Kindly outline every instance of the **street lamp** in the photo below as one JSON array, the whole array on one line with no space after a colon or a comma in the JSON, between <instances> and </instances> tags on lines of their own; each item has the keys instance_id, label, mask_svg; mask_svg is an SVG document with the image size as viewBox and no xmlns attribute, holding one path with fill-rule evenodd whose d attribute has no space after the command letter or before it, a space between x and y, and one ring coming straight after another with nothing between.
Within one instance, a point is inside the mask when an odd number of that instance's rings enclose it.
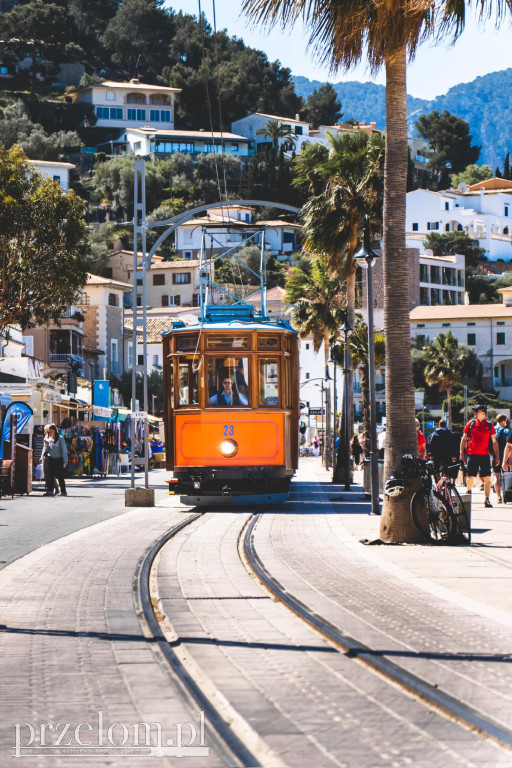
<instances>
[{"instance_id":1,"label":"street lamp","mask_svg":"<svg viewBox=\"0 0 512 768\"><path fill-rule=\"evenodd\" d=\"M332 347L331 350L331 357L328 361L328 363L333 364L334 368L333 385L333 424L332 447L332 459L333 475L335 470L337 455L336 446L337 424L337 420L336 416L337 412L337 362L332 353Z\"/></svg>"},{"instance_id":2,"label":"street lamp","mask_svg":"<svg viewBox=\"0 0 512 768\"><path fill-rule=\"evenodd\" d=\"M380 515L379 496L379 482L376 421L376 397L375 374L374 319L373 282L372 268L379 256L370 246L370 225L369 218L367 214L364 218L363 235L363 244L360 250L355 254L354 258L361 267L367 270L367 308L369 388L370 402L370 452L371 484L371 514Z\"/></svg>"},{"instance_id":3,"label":"street lamp","mask_svg":"<svg viewBox=\"0 0 512 768\"><path fill-rule=\"evenodd\" d=\"M348 311L346 307L345 311L343 323L338 330L343 334L344 340L344 356L343 371L344 377L343 400L343 424L345 449L344 456L344 473L345 477L344 484L344 489L348 491L350 490L350 439L349 429L350 423L349 413L350 401L348 384L349 380L349 361L348 338L349 333L353 330L348 321Z\"/></svg>"}]
</instances>

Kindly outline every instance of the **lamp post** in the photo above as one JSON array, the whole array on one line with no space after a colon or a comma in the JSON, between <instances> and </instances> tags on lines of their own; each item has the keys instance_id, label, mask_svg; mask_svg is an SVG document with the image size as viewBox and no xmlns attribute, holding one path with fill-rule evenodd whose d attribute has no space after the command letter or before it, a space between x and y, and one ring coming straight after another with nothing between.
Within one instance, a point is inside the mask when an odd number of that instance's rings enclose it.
<instances>
[{"instance_id":1,"label":"lamp post","mask_svg":"<svg viewBox=\"0 0 512 768\"><path fill-rule=\"evenodd\" d=\"M333 357L331 349L331 357L328 361L328 363L332 363L334 367L333 386L333 424L332 447L332 460L333 474L335 470L337 454L336 447L337 424L337 420L336 416L337 412L337 364L336 359Z\"/></svg>"},{"instance_id":2,"label":"lamp post","mask_svg":"<svg viewBox=\"0 0 512 768\"><path fill-rule=\"evenodd\" d=\"M328 383L325 387L325 407L326 415L325 419L324 438L323 442L324 448L324 452L323 457L326 470L329 470L329 464L332 453L330 444L331 438L331 416L330 412L331 408L330 385L331 378L329 372L327 363L325 366L325 373L324 382Z\"/></svg>"},{"instance_id":3,"label":"lamp post","mask_svg":"<svg viewBox=\"0 0 512 768\"><path fill-rule=\"evenodd\" d=\"M361 267L367 269L367 310L368 344L369 389L370 401L370 452L371 484L371 515L380 515L379 496L379 483L376 414L375 358L374 324L373 278L372 269L378 255L370 246L370 227L369 216L365 216L363 230L363 247L355 254L354 258Z\"/></svg>"},{"instance_id":4,"label":"lamp post","mask_svg":"<svg viewBox=\"0 0 512 768\"><path fill-rule=\"evenodd\" d=\"M350 479L351 475L350 458L350 452L349 448L350 442L349 427L350 423L349 412L349 404L350 402L348 384L349 380L349 361L348 338L349 333L353 330L348 321L348 312L345 308L344 322L339 329L344 338L344 349L343 372L344 377L343 398L343 421L342 419L345 449L343 460L344 460L344 489L350 491Z\"/></svg>"}]
</instances>

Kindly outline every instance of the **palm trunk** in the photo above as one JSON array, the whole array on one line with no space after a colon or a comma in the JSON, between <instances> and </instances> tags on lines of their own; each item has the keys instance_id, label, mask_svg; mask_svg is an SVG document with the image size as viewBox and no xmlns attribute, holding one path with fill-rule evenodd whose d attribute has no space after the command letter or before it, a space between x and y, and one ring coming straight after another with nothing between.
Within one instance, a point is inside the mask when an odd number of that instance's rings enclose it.
<instances>
[{"instance_id":1,"label":"palm trunk","mask_svg":"<svg viewBox=\"0 0 512 768\"><path fill-rule=\"evenodd\" d=\"M328 385L325 391L325 424L323 438L324 453L323 458L325 468L329 469L331 462L332 451L331 442L331 411L330 390L330 386ZM328 370L327 362L329 358L329 339L328 335L325 335L324 340L324 360L325 366L324 371Z\"/></svg>"},{"instance_id":2,"label":"palm trunk","mask_svg":"<svg viewBox=\"0 0 512 768\"><path fill-rule=\"evenodd\" d=\"M383 241L384 316L384 326L386 349L386 427L385 474L386 479L400 465L402 454L417 454L417 442L414 418L414 393L410 345L410 329L408 287L403 270L406 262L405 227L406 189L408 160L406 86L406 49L386 60L386 145L384 181ZM403 496L392 498L385 496L379 537L385 542L418 542L421 538L412 520L410 512L410 498L417 484L409 482Z\"/></svg>"}]
</instances>

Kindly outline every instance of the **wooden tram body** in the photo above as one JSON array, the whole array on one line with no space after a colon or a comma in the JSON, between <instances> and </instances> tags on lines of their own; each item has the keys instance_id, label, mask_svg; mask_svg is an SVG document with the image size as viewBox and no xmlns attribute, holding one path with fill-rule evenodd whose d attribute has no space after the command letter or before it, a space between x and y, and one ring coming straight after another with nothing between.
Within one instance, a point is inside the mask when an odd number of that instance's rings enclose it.
<instances>
[{"instance_id":1,"label":"wooden tram body","mask_svg":"<svg viewBox=\"0 0 512 768\"><path fill-rule=\"evenodd\" d=\"M271 321L254 317L252 307L246 306L209 307L203 320L194 325L175 324L163 337L164 355L164 399L167 469L173 471L170 491L181 495L183 503L194 504L230 503L235 504L266 503L286 498L290 482L298 465L299 384L298 338L296 332L284 321Z\"/></svg>"}]
</instances>

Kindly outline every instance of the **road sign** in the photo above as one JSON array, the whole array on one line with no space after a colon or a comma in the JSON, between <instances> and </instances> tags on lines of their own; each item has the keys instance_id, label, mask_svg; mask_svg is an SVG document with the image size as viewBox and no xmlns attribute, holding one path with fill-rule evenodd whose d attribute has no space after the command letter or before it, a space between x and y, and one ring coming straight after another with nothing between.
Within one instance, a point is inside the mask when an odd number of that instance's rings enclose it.
<instances>
[{"instance_id":1,"label":"road sign","mask_svg":"<svg viewBox=\"0 0 512 768\"><path fill-rule=\"evenodd\" d=\"M312 415L322 415L322 408L309 407L309 414Z\"/></svg>"},{"instance_id":2,"label":"road sign","mask_svg":"<svg viewBox=\"0 0 512 768\"><path fill-rule=\"evenodd\" d=\"M434 429L434 421L432 420L430 420L426 422L426 427L429 429Z\"/></svg>"},{"instance_id":3,"label":"road sign","mask_svg":"<svg viewBox=\"0 0 512 768\"><path fill-rule=\"evenodd\" d=\"M147 413L143 411L136 411L131 413L131 416L133 420L137 419L141 420L147 418Z\"/></svg>"}]
</instances>

